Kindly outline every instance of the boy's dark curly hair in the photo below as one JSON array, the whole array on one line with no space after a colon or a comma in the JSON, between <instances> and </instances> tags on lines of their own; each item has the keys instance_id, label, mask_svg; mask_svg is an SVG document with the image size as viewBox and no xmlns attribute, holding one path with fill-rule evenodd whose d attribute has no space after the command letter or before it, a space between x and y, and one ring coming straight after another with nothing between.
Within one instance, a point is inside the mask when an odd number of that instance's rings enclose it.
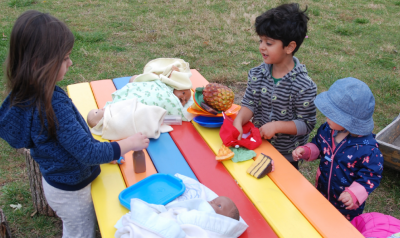
<instances>
[{"instance_id":1,"label":"boy's dark curly hair","mask_svg":"<svg viewBox=\"0 0 400 238\"><path fill-rule=\"evenodd\" d=\"M287 46L291 41L295 41L297 45L295 49L292 54L296 53L305 38L307 31L307 23L309 19L305 13L307 10L307 8L303 11L300 10L299 4L295 3L289 4L284 4L277 7L269 10L265 12L261 15L256 18L255 25L255 29L256 33L260 36L266 36L277 40L281 40L283 44L283 47Z\"/></svg>"}]
</instances>

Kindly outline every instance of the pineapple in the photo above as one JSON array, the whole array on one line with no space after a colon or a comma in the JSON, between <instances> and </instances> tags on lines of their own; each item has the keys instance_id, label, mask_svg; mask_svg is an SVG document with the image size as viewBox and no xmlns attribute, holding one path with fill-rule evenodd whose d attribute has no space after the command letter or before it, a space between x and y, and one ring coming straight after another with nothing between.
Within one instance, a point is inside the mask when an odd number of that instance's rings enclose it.
<instances>
[{"instance_id":1,"label":"pineapple","mask_svg":"<svg viewBox=\"0 0 400 238\"><path fill-rule=\"evenodd\" d=\"M225 111L229 109L232 105L234 100L234 95L233 91L229 88L223 85L215 83L209 83L203 90L203 98L205 103L211 107L218 111Z\"/></svg>"}]
</instances>

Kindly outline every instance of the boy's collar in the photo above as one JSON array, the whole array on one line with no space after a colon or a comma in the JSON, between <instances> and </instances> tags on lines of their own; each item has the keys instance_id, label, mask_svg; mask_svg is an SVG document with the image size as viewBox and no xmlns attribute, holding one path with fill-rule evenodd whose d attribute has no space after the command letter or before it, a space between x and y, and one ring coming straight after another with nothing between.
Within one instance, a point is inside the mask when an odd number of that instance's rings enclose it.
<instances>
[{"instance_id":1,"label":"boy's collar","mask_svg":"<svg viewBox=\"0 0 400 238\"><path fill-rule=\"evenodd\" d=\"M281 81L288 79L288 77L292 78L296 75L300 73L307 73L307 71L305 65L301 64L297 57L293 56L293 59L295 63L295 67L284 76L282 77ZM272 75L272 73L270 70L272 65L271 64L267 64L264 62L260 65L263 67L263 71L265 75L269 75L273 81Z\"/></svg>"}]
</instances>

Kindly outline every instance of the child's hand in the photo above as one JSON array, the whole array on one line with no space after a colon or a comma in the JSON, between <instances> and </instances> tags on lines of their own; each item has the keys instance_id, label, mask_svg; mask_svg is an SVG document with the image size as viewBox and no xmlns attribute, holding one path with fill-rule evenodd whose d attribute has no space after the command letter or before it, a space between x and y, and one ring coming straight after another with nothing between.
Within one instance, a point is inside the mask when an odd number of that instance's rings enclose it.
<instances>
[{"instance_id":1,"label":"child's hand","mask_svg":"<svg viewBox=\"0 0 400 238\"><path fill-rule=\"evenodd\" d=\"M121 155L123 155L128 152L134 150L132 151L137 151L142 150L148 147L149 143L149 139L140 133L136 133L136 134L125 139L116 142L119 144L121 152Z\"/></svg>"},{"instance_id":2,"label":"child's hand","mask_svg":"<svg viewBox=\"0 0 400 238\"><path fill-rule=\"evenodd\" d=\"M304 148L300 147L297 147L292 153L293 160L296 161L297 161L302 158L303 155L305 151Z\"/></svg>"},{"instance_id":3,"label":"child's hand","mask_svg":"<svg viewBox=\"0 0 400 238\"><path fill-rule=\"evenodd\" d=\"M114 160L109 163L112 164L118 164L116 163L121 164L125 163L125 159L124 161L123 157L119 157L121 158L118 160Z\"/></svg>"},{"instance_id":4,"label":"child's hand","mask_svg":"<svg viewBox=\"0 0 400 238\"><path fill-rule=\"evenodd\" d=\"M274 162L272 159L271 162L272 167L271 171L272 173L275 169Z\"/></svg>"},{"instance_id":5,"label":"child's hand","mask_svg":"<svg viewBox=\"0 0 400 238\"><path fill-rule=\"evenodd\" d=\"M270 139L275 136L276 132L274 131L276 130L275 126L273 122L269 122L260 127L259 129L261 137L265 139Z\"/></svg>"},{"instance_id":6,"label":"child's hand","mask_svg":"<svg viewBox=\"0 0 400 238\"><path fill-rule=\"evenodd\" d=\"M240 133L237 139L240 140L241 140L243 132L243 130L241 122L240 122L236 120L234 120L233 123L233 125L239 132Z\"/></svg>"},{"instance_id":7,"label":"child's hand","mask_svg":"<svg viewBox=\"0 0 400 238\"><path fill-rule=\"evenodd\" d=\"M129 83L134 82L135 78L139 75L135 75L130 78Z\"/></svg>"},{"instance_id":8,"label":"child's hand","mask_svg":"<svg viewBox=\"0 0 400 238\"><path fill-rule=\"evenodd\" d=\"M130 139L132 147L131 150L136 151L142 150L148 147L149 143L149 139L141 133L139 132L132 136L127 138L128 139Z\"/></svg>"},{"instance_id":9,"label":"child's hand","mask_svg":"<svg viewBox=\"0 0 400 238\"><path fill-rule=\"evenodd\" d=\"M350 210L354 209L353 206L355 205L353 201L352 197L349 192L343 191L345 192L342 192L338 199L338 201L342 202L346 207L346 209Z\"/></svg>"},{"instance_id":10,"label":"child's hand","mask_svg":"<svg viewBox=\"0 0 400 238\"><path fill-rule=\"evenodd\" d=\"M175 66L172 66L171 68L171 72L169 76L170 79L171 76L173 71L175 71L179 72L179 68Z\"/></svg>"}]
</instances>

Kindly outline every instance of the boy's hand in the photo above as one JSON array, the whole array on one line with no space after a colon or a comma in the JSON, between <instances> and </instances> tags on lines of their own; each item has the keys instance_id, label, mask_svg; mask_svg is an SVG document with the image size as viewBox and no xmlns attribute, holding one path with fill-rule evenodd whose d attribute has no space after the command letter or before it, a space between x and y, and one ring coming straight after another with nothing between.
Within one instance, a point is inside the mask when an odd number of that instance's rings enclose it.
<instances>
[{"instance_id":1,"label":"boy's hand","mask_svg":"<svg viewBox=\"0 0 400 238\"><path fill-rule=\"evenodd\" d=\"M241 122L237 121L239 120L234 120L233 123L233 125L239 132L240 133L237 139L240 140L241 140L243 132L243 128Z\"/></svg>"},{"instance_id":2,"label":"boy's hand","mask_svg":"<svg viewBox=\"0 0 400 238\"><path fill-rule=\"evenodd\" d=\"M354 205L354 203L352 197L349 192L343 191L345 192L342 192L338 199L338 201L342 202L346 207L347 210L352 210Z\"/></svg>"},{"instance_id":3,"label":"boy's hand","mask_svg":"<svg viewBox=\"0 0 400 238\"><path fill-rule=\"evenodd\" d=\"M265 139L270 139L275 136L276 132L275 122L269 122L260 127L259 129L261 137Z\"/></svg>"},{"instance_id":4,"label":"boy's hand","mask_svg":"<svg viewBox=\"0 0 400 238\"><path fill-rule=\"evenodd\" d=\"M297 161L302 158L303 155L305 151L304 148L300 147L297 147L292 153L293 160L296 161Z\"/></svg>"}]
</instances>

